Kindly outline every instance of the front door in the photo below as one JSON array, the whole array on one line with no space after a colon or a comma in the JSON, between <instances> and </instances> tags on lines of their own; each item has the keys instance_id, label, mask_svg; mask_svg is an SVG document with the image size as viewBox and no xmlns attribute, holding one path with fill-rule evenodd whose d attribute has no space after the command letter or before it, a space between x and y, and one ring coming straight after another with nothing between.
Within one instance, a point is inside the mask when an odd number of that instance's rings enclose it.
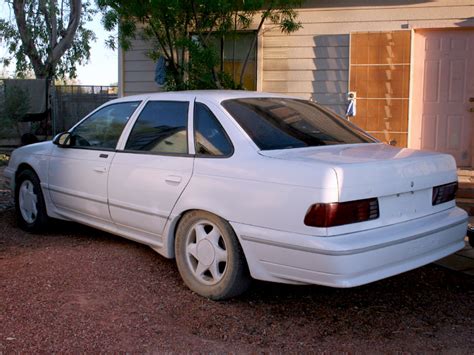
<instances>
[{"instance_id":1,"label":"front door","mask_svg":"<svg viewBox=\"0 0 474 355\"><path fill-rule=\"evenodd\" d=\"M110 216L107 195L107 188L109 168L115 154L115 148L124 127L130 117L140 103L136 101L111 104L96 111L71 130L71 141L69 146L65 147L54 146L49 163L49 173L48 187L51 199L59 213L69 218L88 224L97 224L110 223Z\"/></svg>"},{"instance_id":2,"label":"front door","mask_svg":"<svg viewBox=\"0 0 474 355\"><path fill-rule=\"evenodd\" d=\"M474 30L435 30L431 31L417 31L415 37L414 80L412 120L413 124L412 147L448 153L455 157L458 167L468 167L473 166L474 158L472 140L474 132Z\"/></svg>"},{"instance_id":3,"label":"front door","mask_svg":"<svg viewBox=\"0 0 474 355\"><path fill-rule=\"evenodd\" d=\"M190 115L189 111L190 101L168 101L149 101L140 113L131 131L123 149L118 149L110 169L108 191L109 204L112 221L120 228L130 235L143 242L159 242L167 221L175 204L191 177L193 169L194 157L188 149L188 124Z\"/></svg>"}]
</instances>

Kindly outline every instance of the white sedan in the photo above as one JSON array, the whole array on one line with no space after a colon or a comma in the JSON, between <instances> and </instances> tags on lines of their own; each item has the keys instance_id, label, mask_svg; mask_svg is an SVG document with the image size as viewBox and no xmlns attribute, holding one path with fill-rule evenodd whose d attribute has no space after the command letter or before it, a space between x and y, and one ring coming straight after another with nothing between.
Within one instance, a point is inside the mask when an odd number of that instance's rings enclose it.
<instances>
[{"instance_id":1,"label":"white sedan","mask_svg":"<svg viewBox=\"0 0 474 355\"><path fill-rule=\"evenodd\" d=\"M349 122L312 102L280 95L237 91L199 91L191 92L149 94L118 99L101 106L68 131L52 140L16 149L5 172L15 196L18 222L23 229L34 232L44 229L50 217L79 222L148 245L163 256L176 259L180 274L188 287L199 294L212 299L224 299L238 295L246 289L251 278L293 284L317 284L335 287L351 287L365 284L425 265L463 248L467 222L467 214L454 205L457 177L455 161L448 155L393 147L379 142Z\"/></svg>"}]
</instances>

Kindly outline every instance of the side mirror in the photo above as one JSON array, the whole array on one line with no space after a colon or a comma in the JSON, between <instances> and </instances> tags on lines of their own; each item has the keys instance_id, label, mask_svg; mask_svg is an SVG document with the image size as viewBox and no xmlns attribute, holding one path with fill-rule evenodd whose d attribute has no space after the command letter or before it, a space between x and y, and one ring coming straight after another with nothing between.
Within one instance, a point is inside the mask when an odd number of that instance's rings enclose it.
<instances>
[{"instance_id":1,"label":"side mirror","mask_svg":"<svg viewBox=\"0 0 474 355\"><path fill-rule=\"evenodd\" d=\"M60 133L54 137L53 142L52 140L53 144L57 145L57 146L65 148L71 146L72 136L70 132L62 132L64 133Z\"/></svg>"}]
</instances>

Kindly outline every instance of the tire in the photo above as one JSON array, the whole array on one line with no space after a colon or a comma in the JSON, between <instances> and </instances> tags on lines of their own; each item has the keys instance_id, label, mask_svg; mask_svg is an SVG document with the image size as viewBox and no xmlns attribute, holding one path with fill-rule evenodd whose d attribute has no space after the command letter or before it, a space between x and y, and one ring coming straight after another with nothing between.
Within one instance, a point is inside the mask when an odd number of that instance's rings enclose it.
<instances>
[{"instance_id":1,"label":"tire","mask_svg":"<svg viewBox=\"0 0 474 355\"><path fill-rule=\"evenodd\" d=\"M183 216L177 228L175 242L175 250L177 266L184 283L193 291L200 295L213 300L223 300L237 296L245 292L250 283L250 278L247 265L243 251L233 230L229 223L210 213L202 211L193 211Z\"/></svg>"},{"instance_id":2,"label":"tire","mask_svg":"<svg viewBox=\"0 0 474 355\"><path fill-rule=\"evenodd\" d=\"M47 215L44 198L38 176L31 170L23 170L17 177L15 191L15 209L17 222L20 228L28 232L35 233L41 232L46 228L49 219Z\"/></svg>"},{"instance_id":3,"label":"tire","mask_svg":"<svg viewBox=\"0 0 474 355\"><path fill-rule=\"evenodd\" d=\"M469 241L470 246L474 248L474 225L469 225L467 231L468 243Z\"/></svg>"}]
</instances>

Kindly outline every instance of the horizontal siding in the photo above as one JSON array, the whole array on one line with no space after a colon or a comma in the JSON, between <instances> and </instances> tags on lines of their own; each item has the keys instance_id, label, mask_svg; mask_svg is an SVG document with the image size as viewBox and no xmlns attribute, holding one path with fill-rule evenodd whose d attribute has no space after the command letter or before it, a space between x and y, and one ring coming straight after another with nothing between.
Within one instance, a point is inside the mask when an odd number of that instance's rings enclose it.
<instances>
[{"instance_id":1,"label":"horizontal siding","mask_svg":"<svg viewBox=\"0 0 474 355\"><path fill-rule=\"evenodd\" d=\"M349 56L349 47L317 47L293 47L290 52L287 48L274 48L270 47L265 49L263 55L263 59L316 59L316 58L320 59L331 58L335 59L348 58Z\"/></svg>"},{"instance_id":2,"label":"horizontal siding","mask_svg":"<svg viewBox=\"0 0 474 355\"><path fill-rule=\"evenodd\" d=\"M307 46L302 45L299 39L295 40L294 36L264 37L263 72L263 91L287 93L315 100L341 114L345 112L345 98L348 85L349 45L349 35L320 35L308 37L303 37ZM278 47L275 38L280 38L282 46ZM296 43L301 47L293 47Z\"/></svg>"},{"instance_id":3,"label":"horizontal siding","mask_svg":"<svg viewBox=\"0 0 474 355\"><path fill-rule=\"evenodd\" d=\"M148 50L142 49L138 49L140 50L134 49L124 52L124 58L125 60L134 61L150 61L150 58L146 55L147 51Z\"/></svg>"},{"instance_id":4,"label":"horizontal siding","mask_svg":"<svg viewBox=\"0 0 474 355\"><path fill-rule=\"evenodd\" d=\"M345 0L312 0L303 2L298 19L304 25L300 30L290 35L284 34L274 25L266 25L263 40L262 87L264 91L288 93L312 98L341 114L345 112L348 87L349 41L351 32L372 32L402 30L413 28L436 28L466 26L474 26L474 0L433 0L429 1L389 0L382 1L370 0L349 1Z\"/></svg>"},{"instance_id":5,"label":"horizontal siding","mask_svg":"<svg viewBox=\"0 0 474 355\"><path fill-rule=\"evenodd\" d=\"M313 11L316 7L320 11L331 11L344 9L348 9L348 3L351 3L350 9L368 9L376 7L379 8L386 8L393 7L400 8L401 6L405 8L412 8L421 7L425 8L449 6L468 5L472 4L472 0L356 0L307 0L304 1L301 9L304 11L309 9Z\"/></svg>"},{"instance_id":6,"label":"horizontal siding","mask_svg":"<svg viewBox=\"0 0 474 355\"><path fill-rule=\"evenodd\" d=\"M348 57L340 59L326 58L304 59L295 59L293 58L284 60L278 59L264 59L263 67L264 71L279 70L348 70Z\"/></svg>"},{"instance_id":7,"label":"horizontal siding","mask_svg":"<svg viewBox=\"0 0 474 355\"><path fill-rule=\"evenodd\" d=\"M158 85L154 82L145 82L141 81L143 82L126 82L127 84L127 91L135 93L142 93L155 92L159 90L159 89Z\"/></svg>"},{"instance_id":8,"label":"horizontal siding","mask_svg":"<svg viewBox=\"0 0 474 355\"><path fill-rule=\"evenodd\" d=\"M124 73L124 80L128 82L154 82L154 72L152 71L148 71L144 70L142 71L128 71Z\"/></svg>"},{"instance_id":9,"label":"horizontal siding","mask_svg":"<svg viewBox=\"0 0 474 355\"><path fill-rule=\"evenodd\" d=\"M126 61L127 66L125 69L127 70L124 72L141 72L146 71L152 73L154 73L156 65L153 61L149 60L150 61Z\"/></svg>"},{"instance_id":10,"label":"horizontal siding","mask_svg":"<svg viewBox=\"0 0 474 355\"><path fill-rule=\"evenodd\" d=\"M307 80L312 81L342 81L347 82L349 78L347 70L328 70L300 71L296 70L288 71L267 71L265 74L265 81L303 81Z\"/></svg>"},{"instance_id":11,"label":"horizontal siding","mask_svg":"<svg viewBox=\"0 0 474 355\"><path fill-rule=\"evenodd\" d=\"M140 39L134 39L131 44L131 48L127 51L123 51L123 58L124 62L123 69L123 93L125 96L137 94L161 91L163 89L154 82L156 63L147 56L147 52L150 48L149 44L145 41Z\"/></svg>"},{"instance_id":12,"label":"horizontal siding","mask_svg":"<svg viewBox=\"0 0 474 355\"><path fill-rule=\"evenodd\" d=\"M466 16L466 12L472 11L472 1L470 5L462 5L443 7L420 7L416 8L400 7L377 7L361 9L351 9L349 8L344 11L338 10L332 10L322 11L318 8L316 11L300 10L298 20L305 24L320 23L342 23L365 22L407 21L414 20L439 19L445 19L462 18Z\"/></svg>"},{"instance_id":13,"label":"horizontal siding","mask_svg":"<svg viewBox=\"0 0 474 355\"><path fill-rule=\"evenodd\" d=\"M279 92L286 92L290 93L299 92L318 93L337 94L343 93L347 91L347 81L316 81L269 81L265 83L266 91Z\"/></svg>"},{"instance_id":14,"label":"horizontal siding","mask_svg":"<svg viewBox=\"0 0 474 355\"><path fill-rule=\"evenodd\" d=\"M307 35L303 36L299 35L296 41L294 37L296 34L289 35L281 34L280 32L280 36L275 36L271 37L265 36L264 38L263 45L263 49L277 47L275 48L290 47L292 48L297 47L315 47L313 46L322 47L349 47L349 36L323 36Z\"/></svg>"}]
</instances>

